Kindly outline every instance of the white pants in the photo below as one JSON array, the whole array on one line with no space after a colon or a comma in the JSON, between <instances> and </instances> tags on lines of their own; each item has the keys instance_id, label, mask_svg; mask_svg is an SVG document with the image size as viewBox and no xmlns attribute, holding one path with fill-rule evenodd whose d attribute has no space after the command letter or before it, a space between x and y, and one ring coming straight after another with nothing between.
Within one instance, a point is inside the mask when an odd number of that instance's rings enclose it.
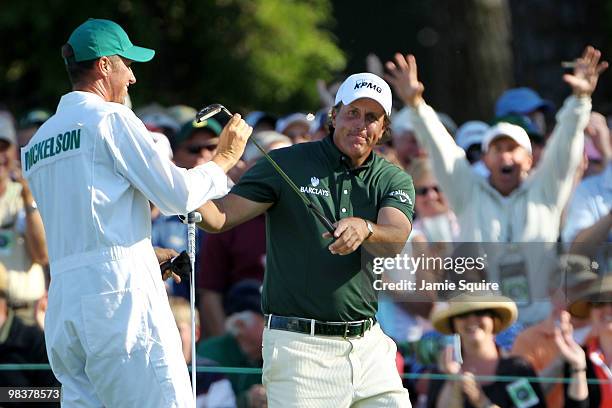
<instances>
[{"instance_id":1,"label":"white pants","mask_svg":"<svg viewBox=\"0 0 612 408\"><path fill-rule=\"evenodd\" d=\"M182 352L178 330L171 312L155 255L148 238L130 247L114 247L92 253L81 254L52 264L48 308L45 321L45 336L48 355L53 372L62 384L62 406L71 407L194 407L188 371Z\"/></svg>"},{"instance_id":2,"label":"white pants","mask_svg":"<svg viewBox=\"0 0 612 408\"><path fill-rule=\"evenodd\" d=\"M411 407L408 392L403 386L396 365L396 344L376 325L365 333L364 337L350 338L318 336L264 328L263 341L263 383L266 388L269 408L309 407L322 408Z\"/></svg>"}]
</instances>

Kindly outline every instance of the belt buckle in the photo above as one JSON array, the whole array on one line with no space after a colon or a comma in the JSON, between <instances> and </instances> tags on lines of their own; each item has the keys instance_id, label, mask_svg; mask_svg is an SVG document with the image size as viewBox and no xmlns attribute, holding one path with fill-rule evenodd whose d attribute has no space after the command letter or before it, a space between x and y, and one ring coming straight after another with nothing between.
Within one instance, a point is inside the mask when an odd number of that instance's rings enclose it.
<instances>
[{"instance_id":1,"label":"belt buckle","mask_svg":"<svg viewBox=\"0 0 612 408\"><path fill-rule=\"evenodd\" d=\"M347 339L349 332L349 323L347 322L345 322L345 328L344 332L343 339Z\"/></svg>"}]
</instances>

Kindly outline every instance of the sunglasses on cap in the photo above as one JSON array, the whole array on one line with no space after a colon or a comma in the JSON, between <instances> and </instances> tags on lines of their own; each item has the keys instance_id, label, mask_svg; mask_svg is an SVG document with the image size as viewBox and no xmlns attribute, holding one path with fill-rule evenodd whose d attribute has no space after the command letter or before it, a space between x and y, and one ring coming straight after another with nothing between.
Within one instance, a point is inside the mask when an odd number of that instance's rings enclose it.
<instances>
[{"instance_id":1,"label":"sunglasses on cap","mask_svg":"<svg viewBox=\"0 0 612 408\"><path fill-rule=\"evenodd\" d=\"M418 195L424 195L428 194L429 190L432 190L436 192L436 193L440 193L440 189L439 186L435 185L436 186L430 186L420 187L415 189L415 193Z\"/></svg>"},{"instance_id":2,"label":"sunglasses on cap","mask_svg":"<svg viewBox=\"0 0 612 408\"><path fill-rule=\"evenodd\" d=\"M207 145L201 144L203 145L198 145L186 146L185 149L188 152L192 154L200 154L200 152L204 149L211 151L213 151L217 148L217 144Z\"/></svg>"}]
</instances>

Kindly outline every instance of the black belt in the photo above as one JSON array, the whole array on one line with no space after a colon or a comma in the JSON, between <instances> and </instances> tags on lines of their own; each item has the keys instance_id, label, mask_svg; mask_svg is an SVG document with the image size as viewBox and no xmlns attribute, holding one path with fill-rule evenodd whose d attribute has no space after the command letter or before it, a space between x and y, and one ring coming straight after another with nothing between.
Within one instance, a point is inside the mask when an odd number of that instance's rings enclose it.
<instances>
[{"instance_id":1,"label":"black belt","mask_svg":"<svg viewBox=\"0 0 612 408\"><path fill-rule=\"evenodd\" d=\"M370 330L376 322L375 318L360 321L338 322L325 322L317 320L293 317L288 317L273 315L264 315L266 328L300 333L313 335L332 336L340 336L344 338L353 337L363 337L366 331Z\"/></svg>"}]
</instances>

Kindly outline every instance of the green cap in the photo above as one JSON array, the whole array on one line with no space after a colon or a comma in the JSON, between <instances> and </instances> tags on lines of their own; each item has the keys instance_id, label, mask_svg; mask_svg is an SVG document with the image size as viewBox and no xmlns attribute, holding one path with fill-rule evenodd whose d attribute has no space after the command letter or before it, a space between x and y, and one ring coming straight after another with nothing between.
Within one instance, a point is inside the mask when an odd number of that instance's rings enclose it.
<instances>
[{"instance_id":1,"label":"green cap","mask_svg":"<svg viewBox=\"0 0 612 408\"><path fill-rule=\"evenodd\" d=\"M136 46L130 41L127 34L119 25L112 21L101 19L89 19L75 29L68 40L68 44L72 47L76 62L96 59L105 56L117 55L138 62L146 62L151 60L155 54L154 50Z\"/></svg>"},{"instance_id":2,"label":"green cap","mask_svg":"<svg viewBox=\"0 0 612 408\"><path fill-rule=\"evenodd\" d=\"M210 139L215 142L216 142L220 133L222 132L222 126L215 119L209 118L209 119L199 122L195 120L189 121L185 123L175 137L171 139L171 144L174 148L185 141L195 132L199 130L208 130L216 136Z\"/></svg>"}]
</instances>

